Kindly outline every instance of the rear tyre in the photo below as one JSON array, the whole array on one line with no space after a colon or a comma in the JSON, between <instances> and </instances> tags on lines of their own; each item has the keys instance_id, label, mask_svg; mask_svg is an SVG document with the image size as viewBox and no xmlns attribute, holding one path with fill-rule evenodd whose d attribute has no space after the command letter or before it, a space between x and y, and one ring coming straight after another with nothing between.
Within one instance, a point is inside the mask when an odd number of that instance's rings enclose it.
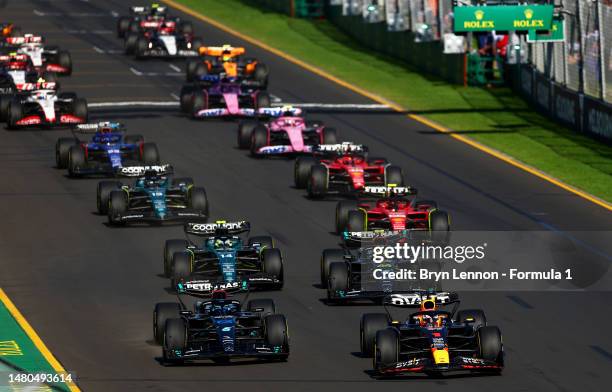
<instances>
[{"instance_id":1,"label":"rear tyre","mask_svg":"<svg viewBox=\"0 0 612 392\"><path fill-rule=\"evenodd\" d=\"M386 329L389 325L389 318L387 314L383 313L366 313L361 317L360 328L360 348L362 356L370 358L374 356L374 348L376 339L376 335L378 331Z\"/></svg>"},{"instance_id":2,"label":"rear tyre","mask_svg":"<svg viewBox=\"0 0 612 392\"><path fill-rule=\"evenodd\" d=\"M442 243L446 243L449 241L450 229L450 219L448 213L444 211L438 210L434 210L429 213L429 226L431 237L434 242Z\"/></svg>"},{"instance_id":3,"label":"rear tyre","mask_svg":"<svg viewBox=\"0 0 612 392\"><path fill-rule=\"evenodd\" d=\"M203 215L208 216L209 212L209 207L208 203L207 196L205 189L201 187L192 187L189 192L188 201L188 206L192 209L198 211Z\"/></svg>"},{"instance_id":4,"label":"rear tyre","mask_svg":"<svg viewBox=\"0 0 612 392\"><path fill-rule=\"evenodd\" d=\"M321 135L321 143L324 144L337 144L338 142L337 132L336 129L332 128L323 128Z\"/></svg>"},{"instance_id":5,"label":"rear tyre","mask_svg":"<svg viewBox=\"0 0 612 392\"><path fill-rule=\"evenodd\" d=\"M73 116L80 118L85 124L88 120L88 106L86 100L82 98L76 98L72 103Z\"/></svg>"},{"instance_id":6,"label":"rear tyre","mask_svg":"<svg viewBox=\"0 0 612 392\"><path fill-rule=\"evenodd\" d=\"M398 186L403 186L404 182L403 176L401 168L400 168L396 166L387 166L385 169L385 185L394 184Z\"/></svg>"},{"instance_id":7,"label":"rear tyre","mask_svg":"<svg viewBox=\"0 0 612 392\"><path fill-rule=\"evenodd\" d=\"M18 100L14 100L8 105L7 127L10 129L14 129L18 128L17 122L23 118L23 108L21 102L17 101Z\"/></svg>"},{"instance_id":8,"label":"rear tyre","mask_svg":"<svg viewBox=\"0 0 612 392\"><path fill-rule=\"evenodd\" d=\"M148 49L149 45L149 40L144 37L139 37L136 43L135 51L136 57L137 59L141 59L145 57L147 49Z\"/></svg>"},{"instance_id":9,"label":"rear tyre","mask_svg":"<svg viewBox=\"0 0 612 392\"><path fill-rule=\"evenodd\" d=\"M165 330L164 337L163 341L164 349L168 351L173 352L177 351L182 353L186 349L187 326L185 320L181 318L174 318L172 319L167 319L165 325Z\"/></svg>"},{"instance_id":10,"label":"rear tyre","mask_svg":"<svg viewBox=\"0 0 612 392\"><path fill-rule=\"evenodd\" d=\"M367 218L366 213L362 210L357 210L353 211L349 211L347 223L346 230L350 232L356 232L367 231Z\"/></svg>"},{"instance_id":11,"label":"rear tyre","mask_svg":"<svg viewBox=\"0 0 612 392\"><path fill-rule=\"evenodd\" d=\"M174 254L172 260L173 266L172 264L171 283L172 289L176 289L177 284L183 279L187 278L191 274L192 270L192 263L190 254L186 252L180 252Z\"/></svg>"},{"instance_id":12,"label":"rear tyre","mask_svg":"<svg viewBox=\"0 0 612 392\"><path fill-rule=\"evenodd\" d=\"M485 360L494 361L501 365L503 364L503 353L502 336L498 327L494 326L486 326L480 328L477 332L480 353L480 357Z\"/></svg>"},{"instance_id":13,"label":"rear tyre","mask_svg":"<svg viewBox=\"0 0 612 392\"><path fill-rule=\"evenodd\" d=\"M388 328L378 331L376 334L375 340L374 361L374 369L379 369L385 367L391 366L398 362L399 358L399 335L396 329L392 328Z\"/></svg>"},{"instance_id":14,"label":"rear tyre","mask_svg":"<svg viewBox=\"0 0 612 392\"><path fill-rule=\"evenodd\" d=\"M257 156L259 149L268 145L268 129L264 125L256 125L252 131L251 138L250 147L250 151L252 156Z\"/></svg>"},{"instance_id":15,"label":"rear tyre","mask_svg":"<svg viewBox=\"0 0 612 392\"><path fill-rule=\"evenodd\" d=\"M188 81L198 81L205 77L208 73L208 68L206 64L201 61L197 63L193 69L193 72L191 76L191 79L188 79Z\"/></svg>"},{"instance_id":16,"label":"rear tyre","mask_svg":"<svg viewBox=\"0 0 612 392\"><path fill-rule=\"evenodd\" d=\"M338 201L336 208L335 221L336 233L340 234L345 231L348 225L348 219L350 211L355 211L358 207L358 202L351 200Z\"/></svg>"},{"instance_id":17,"label":"rear tyre","mask_svg":"<svg viewBox=\"0 0 612 392\"><path fill-rule=\"evenodd\" d=\"M141 155L142 160L145 165L158 165L160 161L159 153L157 147L155 143L143 143L142 148L142 157Z\"/></svg>"},{"instance_id":18,"label":"rear tyre","mask_svg":"<svg viewBox=\"0 0 612 392\"><path fill-rule=\"evenodd\" d=\"M300 157L295 161L294 170L294 179L295 187L299 189L303 189L307 187L309 174L311 169L317 162L314 158L310 157Z\"/></svg>"},{"instance_id":19,"label":"rear tyre","mask_svg":"<svg viewBox=\"0 0 612 392\"><path fill-rule=\"evenodd\" d=\"M79 145L75 145L69 148L68 157L68 170L69 176L74 177L79 177L78 169L84 167L86 163L85 153L83 149Z\"/></svg>"},{"instance_id":20,"label":"rear tyre","mask_svg":"<svg viewBox=\"0 0 612 392\"><path fill-rule=\"evenodd\" d=\"M255 100L255 109L266 108L271 106L271 99L268 93L263 91L257 94Z\"/></svg>"},{"instance_id":21,"label":"rear tyre","mask_svg":"<svg viewBox=\"0 0 612 392\"><path fill-rule=\"evenodd\" d=\"M66 71L65 75L71 75L72 73L72 62L71 57L69 52L63 50L58 52L57 56L58 60L58 64L62 67L66 69Z\"/></svg>"},{"instance_id":22,"label":"rear tyre","mask_svg":"<svg viewBox=\"0 0 612 392\"><path fill-rule=\"evenodd\" d=\"M260 314L261 317L276 313L275 308L275 302L271 299L253 299L248 302L247 307L248 311Z\"/></svg>"},{"instance_id":23,"label":"rear tyre","mask_svg":"<svg viewBox=\"0 0 612 392\"><path fill-rule=\"evenodd\" d=\"M202 61L198 59L187 59L186 64L186 81L189 82L193 81L194 77L195 70L198 64Z\"/></svg>"},{"instance_id":24,"label":"rear tyre","mask_svg":"<svg viewBox=\"0 0 612 392\"><path fill-rule=\"evenodd\" d=\"M310 198L321 198L325 196L328 190L328 174L327 169L323 164L318 164L311 167L310 174L308 178L307 187L307 193Z\"/></svg>"},{"instance_id":25,"label":"rear tyre","mask_svg":"<svg viewBox=\"0 0 612 392\"><path fill-rule=\"evenodd\" d=\"M125 213L127 211L128 203L126 192L122 190L117 190L110 193L108 210L108 214L109 224L113 226L120 226L125 223L120 219L120 215Z\"/></svg>"},{"instance_id":26,"label":"rear tyre","mask_svg":"<svg viewBox=\"0 0 612 392\"><path fill-rule=\"evenodd\" d=\"M130 19L126 17L120 17L117 22L117 34L118 38L124 38L129 29L130 23Z\"/></svg>"},{"instance_id":27,"label":"rear tyre","mask_svg":"<svg viewBox=\"0 0 612 392\"><path fill-rule=\"evenodd\" d=\"M185 252L189 244L186 240L178 239L165 240L164 251L164 274L166 277L170 277L172 273L173 258L176 253L180 253Z\"/></svg>"},{"instance_id":28,"label":"rear tyre","mask_svg":"<svg viewBox=\"0 0 612 392\"><path fill-rule=\"evenodd\" d=\"M254 70L253 77L259 86L263 88L267 88L269 71L266 65L261 63L257 63Z\"/></svg>"},{"instance_id":29,"label":"rear tyre","mask_svg":"<svg viewBox=\"0 0 612 392\"><path fill-rule=\"evenodd\" d=\"M286 359L289 351L288 332L288 327L284 315L278 314L267 315L264 319L265 337L267 344L275 348L279 347L282 353L280 358Z\"/></svg>"},{"instance_id":30,"label":"rear tyre","mask_svg":"<svg viewBox=\"0 0 612 392\"><path fill-rule=\"evenodd\" d=\"M340 292L347 292L349 288L349 281L348 283L349 273L348 268L346 262L335 262L330 265L328 284L328 299L334 298Z\"/></svg>"},{"instance_id":31,"label":"rear tyre","mask_svg":"<svg viewBox=\"0 0 612 392\"><path fill-rule=\"evenodd\" d=\"M276 287L278 289L282 289L284 281L283 272L283 262L281 253L279 249L275 248L265 249L261 252L263 272L264 272L273 276L279 280L279 282Z\"/></svg>"},{"instance_id":32,"label":"rear tyre","mask_svg":"<svg viewBox=\"0 0 612 392\"><path fill-rule=\"evenodd\" d=\"M188 113L189 111L192 98L194 90L194 87L190 85L185 85L181 88L180 95L180 107L182 112Z\"/></svg>"},{"instance_id":33,"label":"rear tyre","mask_svg":"<svg viewBox=\"0 0 612 392\"><path fill-rule=\"evenodd\" d=\"M70 137L62 137L57 140L55 149L56 165L57 169L66 169L68 166L69 155L69 151L71 147L77 145L77 139Z\"/></svg>"},{"instance_id":34,"label":"rear tyre","mask_svg":"<svg viewBox=\"0 0 612 392\"><path fill-rule=\"evenodd\" d=\"M208 108L208 104L206 96L204 92L202 91L195 91L192 95L191 104L191 108L190 112L193 117L196 117L197 113L201 110L204 110Z\"/></svg>"},{"instance_id":35,"label":"rear tyre","mask_svg":"<svg viewBox=\"0 0 612 392\"><path fill-rule=\"evenodd\" d=\"M108 214L108 210L111 191L120 190L122 185L121 182L115 181L100 181L97 186L97 209L99 214L104 215Z\"/></svg>"},{"instance_id":36,"label":"rear tyre","mask_svg":"<svg viewBox=\"0 0 612 392\"><path fill-rule=\"evenodd\" d=\"M320 274L321 286L327 289L329 280L330 268L331 264L336 263L344 263L344 251L341 249L325 249L322 254L321 259Z\"/></svg>"},{"instance_id":37,"label":"rear tyre","mask_svg":"<svg viewBox=\"0 0 612 392\"><path fill-rule=\"evenodd\" d=\"M124 45L124 51L126 55L131 55L135 53L136 48L138 40L138 35L136 34L129 34L125 40Z\"/></svg>"},{"instance_id":38,"label":"rear tyre","mask_svg":"<svg viewBox=\"0 0 612 392\"><path fill-rule=\"evenodd\" d=\"M254 121L241 121L238 126L238 130L237 141L239 149L248 149L251 145L251 136L254 129L259 124Z\"/></svg>"},{"instance_id":39,"label":"rear tyre","mask_svg":"<svg viewBox=\"0 0 612 392\"><path fill-rule=\"evenodd\" d=\"M0 122L6 122L8 117L8 113L10 101L10 96L0 95Z\"/></svg>"},{"instance_id":40,"label":"rear tyre","mask_svg":"<svg viewBox=\"0 0 612 392\"><path fill-rule=\"evenodd\" d=\"M179 318L181 309L179 304L175 303L157 303L154 308L153 321L153 329L154 339L156 343L160 345L163 344L166 322L168 319L172 319Z\"/></svg>"}]
</instances>

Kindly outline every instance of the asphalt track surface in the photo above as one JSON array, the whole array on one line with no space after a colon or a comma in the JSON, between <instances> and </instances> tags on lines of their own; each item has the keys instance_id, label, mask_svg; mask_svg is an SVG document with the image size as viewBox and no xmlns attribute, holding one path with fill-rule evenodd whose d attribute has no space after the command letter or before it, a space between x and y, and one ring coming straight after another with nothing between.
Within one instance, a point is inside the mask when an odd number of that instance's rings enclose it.
<instances>
[{"instance_id":1,"label":"asphalt track surface","mask_svg":"<svg viewBox=\"0 0 612 392\"><path fill-rule=\"evenodd\" d=\"M425 378L419 377L382 382L369 377L370 360L358 357L359 315L377 309L372 306L329 307L322 302L325 292L317 287L320 250L338 243L332 232L335 201L308 201L301 191L291 188L293 162L286 160L254 160L235 147L235 123L223 121L199 122L187 119L172 109L140 110L121 109L92 112L92 119L124 121L130 130L158 143L163 160L173 163L178 175L188 175L207 188L213 217L251 220L255 233L271 233L282 248L286 263L284 291L260 296L272 296L289 319L292 355L287 363L162 367L158 361L160 349L152 343L151 318L154 302L174 300L167 291L168 281L161 276L163 240L182 237L181 226L110 229L95 211L95 180L71 180L54 167L54 144L56 139L69 131L0 131L0 173L3 185L0 194L0 255L2 262L0 284L67 370L76 372L79 384L85 391L160 391L199 388L241 389L274 391L351 390L357 391L418 389L422 390L573 391L596 391L609 388L612 353L610 292L586 293L525 292L463 293L463 307L483 307L491 324L497 324L504 334L507 366L502 376ZM368 144L373 152L401 165L409 182L450 212L455 230L603 230L612 229L612 216L604 209L398 114L334 114L316 116L338 129L343 139ZM182 61L135 61L120 54L122 47L114 32L117 14L126 13L128 4L120 1L52 1L11 1L1 17L47 36L49 41L71 51L75 68L73 77L60 80L65 90L77 92L92 102L143 100L172 101L183 80L171 66L183 68ZM366 99L257 48L247 46L248 50L271 66L271 92L287 101L334 103L371 103ZM196 20L195 31L211 44L241 42ZM130 67L144 73L138 76Z\"/></svg>"}]
</instances>

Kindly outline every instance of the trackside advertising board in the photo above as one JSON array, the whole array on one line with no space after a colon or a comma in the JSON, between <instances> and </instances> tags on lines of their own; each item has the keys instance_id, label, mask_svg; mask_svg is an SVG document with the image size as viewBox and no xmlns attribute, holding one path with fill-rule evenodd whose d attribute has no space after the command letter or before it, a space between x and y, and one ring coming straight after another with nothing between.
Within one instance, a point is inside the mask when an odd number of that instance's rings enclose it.
<instances>
[{"instance_id":1,"label":"trackside advertising board","mask_svg":"<svg viewBox=\"0 0 612 392\"><path fill-rule=\"evenodd\" d=\"M553 5L524 5L508 6L501 5L497 6L458 6L454 8L454 32L469 32L490 31L494 30L501 31L549 30L552 28L553 12Z\"/></svg>"}]
</instances>

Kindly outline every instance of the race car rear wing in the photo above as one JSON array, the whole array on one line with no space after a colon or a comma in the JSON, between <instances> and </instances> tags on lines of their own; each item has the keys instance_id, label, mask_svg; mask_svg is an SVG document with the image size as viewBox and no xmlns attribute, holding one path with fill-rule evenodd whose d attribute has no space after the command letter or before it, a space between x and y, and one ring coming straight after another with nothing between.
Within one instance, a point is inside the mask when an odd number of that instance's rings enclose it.
<instances>
[{"instance_id":1,"label":"race car rear wing","mask_svg":"<svg viewBox=\"0 0 612 392\"><path fill-rule=\"evenodd\" d=\"M185 280L181 279L178 283L176 288L178 294L185 294L198 297L208 297L219 291L223 291L227 293L246 291L248 290L248 281L223 282L206 279L199 279L196 275Z\"/></svg>"},{"instance_id":2,"label":"race car rear wing","mask_svg":"<svg viewBox=\"0 0 612 392\"><path fill-rule=\"evenodd\" d=\"M235 235L250 231L250 222L246 221L229 222L223 221L218 221L214 223L186 223L184 227L185 233L201 236L225 235Z\"/></svg>"},{"instance_id":3,"label":"race car rear wing","mask_svg":"<svg viewBox=\"0 0 612 392\"><path fill-rule=\"evenodd\" d=\"M44 42L42 36L38 36L27 34L23 36L11 37L6 37L6 42L9 44L14 45L18 45L30 43L40 43Z\"/></svg>"},{"instance_id":4,"label":"race car rear wing","mask_svg":"<svg viewBox=\"0 0 612 392\"><path fill-rule=\"evenodd\" d=\"M17 61L25 61L28 59L28 55L24 54L11 53L7 55L0 55L0 62Z\"/></svg>"},{"instance_id":5,"label":"race car rear wing","mask_svg":"<svg viewBox=\"0 0 612 392\"><path fill-rule=\"evenodd\" d=\"M349 153L365 153L369 150L366 146L359 144L355 144L351 142L344 142L337 144L324 144L318 145L313 147L313 153L318 154L337 154L339 155Z\"/></svg>"},{"instance_id":6,"label":"race car rear wing","mask_svg":"<svg viewBox=\"0 0 612 392\"><path fill-rule=\"evenodd\" d=\"M80 124L73 129L82 133L95 133L101 130L108 130L112 132L119 132L125 130L125 126L121 123L117 122L104 121L104 122Z\"/></svg>"},{"instance_id":7,"label":"race car rear wing","mask_svg":"<svg viewBox=\"0 0 612 392\"><path fill-rule=\"evenodd\" d=\"M342 237L343 245L349 248L366 247L370 247L374 245L391 244L402 240L413 241L420 243L424 241L429 241L429 231L426 229L407 229L394 231L388 230L381 230L354 232L343 232Z\"/></svg>"},{"instance_id":8,"label":"race car rear wing","mask_svg":"<svg viewBox=\"0 0 612 392\"><path fill-rule=\"evenodd\" d=\"M36 83L27 83L19 84L18 87L21 91L25 91L46 90L55 90L59 87L57 83L53 82L38 82Z\"/></svg>"},{"instance_id":9,"label":"race car rear wing","mask_svg":"<svg viewBox=\"0 0 612 392\"><path fill-rule=\"evenodd\" d=\"M156 14L164 15L167 10L167 7L155 4L152 6L131 6L130 9L130 13L133 14L143 14L148 13L153 10L155 10Z\"/></svg>"},{"instance_id":10,"label":"race car rear wing","mask_svg":"<svg viewBox=\"0 0 612 392\"><path fill-rule=\"evenodd\" d=\"M169 163L164 165L138 166L128 166L119 168L116 174L120 176L129 177L139 177L144 176L146 172L152 171L159 175L165 175L173 173L173 168Z\"/></svg>"},{"instance_id":11,"label":"race car rear wing","mask_svg":"<svg viewBox=\"0 0 612 392\"><path fill-rule=\"evenodd\" d=\"M423 301L428 300L434 301L437 306L444 306L460 302L459 299L458 293L454 292L440 292L424 290L416 290L411 292L393 293L386 296L383 300L383 305L387 306L402 307L420 307Z\"/></svg>"},{"instance_id":12,"label":"race car rear wing","mask_svg":"<svg viewBox=\"0 0 612 392\"><path fill-rule=\"evenodd\" d=\"M366 195L383 197L400 196L413 195L417 194L417 190L415 188L409 187L390 185L385 186L365 186L362 193Z\"/></svg>"},{"instance_id":13,"label":"race car rear wing","mask_svg":"<svg viewBox=\"0 0 612 392\"><path fill-rule=\"evenodd\" d=\"M295 107L290 107L284 106L286 107L265 107L257 109L257 117L274 117L289 116L293 117L302 115L303 111L302 109Z\"/></svg>"},{"instance_id":14,"label":"race car rear wing","mask_svg":"<svg viewBox=\"0 0 612 392\"><path fill-rule=\"evenodd\" d=\"M206 55L211 56L215 56L215 57L223 55L225 53L229 53L229 56L233 57L236 56L241 55L245 53L245 47L233 47L230 45L222 45L224 46L213 47L215 46L201 47L200 46L199 51L200 55L204 56Z\"/></svg>"}]
</instances>

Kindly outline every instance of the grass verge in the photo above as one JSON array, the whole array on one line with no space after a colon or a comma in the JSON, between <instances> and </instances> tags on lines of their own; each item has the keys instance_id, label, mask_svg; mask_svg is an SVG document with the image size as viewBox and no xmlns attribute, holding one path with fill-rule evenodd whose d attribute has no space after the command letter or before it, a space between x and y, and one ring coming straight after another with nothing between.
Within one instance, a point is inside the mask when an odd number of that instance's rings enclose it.
<instances>
[{"instance_id":1,"label":"grass verge","mask_svg":"<svg viewBox=\"0 0 612 392\"><path fill-rule=\"evenodd\" d=\"M456 86L417 72L404 63L371 51L358 43L327 21L296 19L251 6L239 0L177 0L181 3L237 31L250 36L361 88L375 93L459 133L500 151L608 202L612 202L612 147L608 146L564 128L532 110L525 101L506 88L488 89Z\"/></svg>"}]
</instances>

